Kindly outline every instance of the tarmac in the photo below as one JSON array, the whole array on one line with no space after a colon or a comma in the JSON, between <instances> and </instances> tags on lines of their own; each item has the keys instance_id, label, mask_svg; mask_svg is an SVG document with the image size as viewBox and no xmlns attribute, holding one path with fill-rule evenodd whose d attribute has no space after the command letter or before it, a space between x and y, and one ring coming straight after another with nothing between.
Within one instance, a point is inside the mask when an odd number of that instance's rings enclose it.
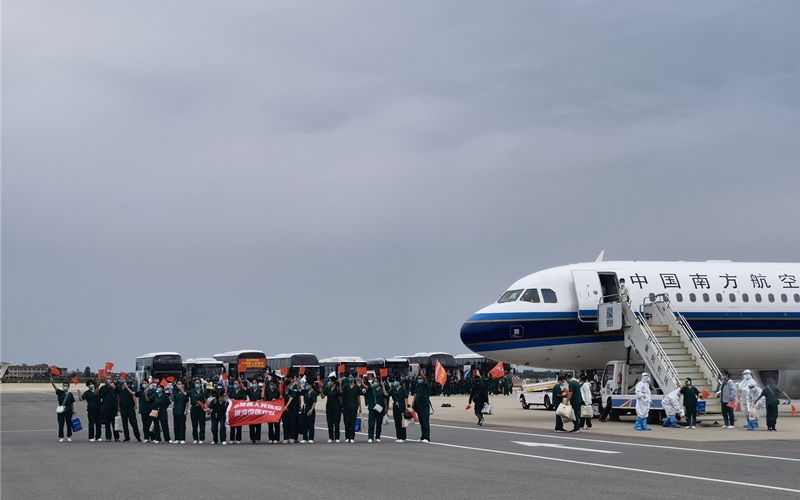
<instances>
[{"instance_id":1,"label":"tarmac","mask_svg":"<svg viewBox=\"0 0 800 500\"><path fill-rule=\"evenodd\" d=\"M800 417L779 416L777 432L724 429L703 423L693 430L654 427L652 432L634 432L632 421L600 423L595 419L593 429L574 434L553 432L554 412L541 409L523 410L516 396L492 396L494 411L479 428L464 396L434 398L430 445L411 441L419 439L419 425L411 426L407 443L394 443L394 425L383 426L382 443L367 444L365 434L358 434L355 444L327 444L323 412L318 415L315 444L209 445L190 445L89 442L86 429L75 434L72 442L58 443L55 410L56 398L49 384L0 384L0 498L25 500L58 497L62 499L110 497L122 500L148 498L276 498L286 499L335 498L372 499L427 496L458 499L487 498L630 496L643 499L768 495L772 498L800 498ZM79 401L74 407L85 425L85 405Z\"/></svg>"}]
</instances>

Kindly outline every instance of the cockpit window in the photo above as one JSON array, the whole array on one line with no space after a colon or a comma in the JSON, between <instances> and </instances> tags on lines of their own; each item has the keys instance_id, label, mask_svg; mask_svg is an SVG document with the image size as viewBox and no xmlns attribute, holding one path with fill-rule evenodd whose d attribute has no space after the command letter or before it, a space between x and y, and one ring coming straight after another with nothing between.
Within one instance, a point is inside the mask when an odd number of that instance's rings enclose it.
<instances>
[{"instance_id":1,"label":"cockpit window","mask_svg":"<svg viewBox=\"0 0 800 500\"><path fill-rule=\"evenodd\" d=\"M556 294L553 290L549 289L543 289L541 290L543 301L546 303L557 303L557 298Z\"/></svg>"},{"instance_id":2,"label":"cockpit window","mask_svg":"<svg viewBox=\"0 0 800 500\"><path fill-rule=\"evenodd\" d=\"M522 301L526 301L534 303L540 303L540 299L539 294L537 289L527 289L523 294L520 300Z\"/></svg>"},{"instance_id":3,"label":"cockpit window","mask_svg":"<svg viewBox=\"0 0 800 500\"><path fill-rule=\"evenodd\" d=\"M514 290L510 290L506 292L498 299L497 303L511 302L515 301L519 298L523 291L522 289L518 289Z\"/></svg>"}]
</instances>

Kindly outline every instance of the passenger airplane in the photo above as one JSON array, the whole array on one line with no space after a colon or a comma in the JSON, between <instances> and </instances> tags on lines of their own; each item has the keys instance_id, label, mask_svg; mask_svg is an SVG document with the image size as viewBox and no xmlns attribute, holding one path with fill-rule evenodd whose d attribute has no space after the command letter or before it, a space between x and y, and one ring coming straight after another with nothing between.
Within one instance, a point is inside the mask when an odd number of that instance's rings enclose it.
<instances>
[{"instance_id":1,"label":"passenger airplane","mask_svg":"<svg viewBox=\"0 0 800 500\"><path fill-rule=\"evenodd\" d=\"M626 353L622 332L596 332L597 306L602 301L616 300L620 279L624 277L633 307L658 294L667 293L674 308L684 315L720 369L740 370L744 369L761 370L761 379L770 376L787 388L800 387L800 333L800 263L736 263L728 261L688 262L602 262L602 253L596 262L563 266L536 272L517 281L494 303L473 314L461 327L461 340L470 350L487 357L514 364L557 369L602 369L609 360L625 359Z\"/></svg>"}]
</instances>

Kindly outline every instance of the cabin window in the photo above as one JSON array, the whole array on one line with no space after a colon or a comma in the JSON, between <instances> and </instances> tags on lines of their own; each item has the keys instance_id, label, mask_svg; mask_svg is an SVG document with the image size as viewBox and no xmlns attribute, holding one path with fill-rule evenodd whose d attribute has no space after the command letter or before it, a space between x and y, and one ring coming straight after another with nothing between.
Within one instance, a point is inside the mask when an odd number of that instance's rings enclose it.
<instances>
[{"instance_id":1,"label":"cabin window","mask_svg":"<svg viewBox=\"0 0 800 500\"><path fill-rule=\"evenodd\" d=\"M716 296L716 298L717 302L721 302L723 301L723 297L721 293L717 293Z\"/></svg>"},{"instance_id":2,"label":"cabin window","mask_svg":"<svg viewBox=\"0 0 800 500\"><path fill-rule=\"evenodd\" d=\"M784 303L788 302L788 299L787 294L783 293L785 294L781 294L781 299Z\"/></svg>"},{"instance_id":3,"label":"cabin window","mask_svg":"<svg viewBox=\"0 0 800 500\"><path fill-rule=\"evenodd\" d=\"M533 303L540 303L540 299L539 294L537 289L527 289L523 294L520 299L521 301L525 301Z\"/></svg>"},{"instance_id":4,"label":"cabin window","mask_svg":"<svg viewBox=\"0 0 800 500\"><path fill-rule=\"evenodd\" d=\"M514 290L510 290L506 292L498 299L497 303L503 303L516 301L519 298L523 291L522 289L518 289Z\"/></svg>"},{"instance_id":5,"label":"cabin window","mask_svg":"<svg viewBox=\"0 0 800 500\"><path fill-rule=\"evenodd\" d=\"M682 302L683 301L683 297L681 293L676 293L676 299L678 302Z\"/></svg>"},{"instance_id":6,"label":"cabin window","mask_svg":"<svg viewBox=\"0 0 800 500\"><path fill-rule=\"evenodd\" d=\"M650 293L649 296L650 301L653 302L656 300L656 295L654 293Z\"/></svg>"},{"instance_id":7,"label":"cabin window","mask_svg":"<svg viewBox=\"0 0 800 500\"><path fill-rule=\"evenodd\" d=\"M703 293L703 301L705 302L709 302L710 298L708 293Z\"/></svg>"},{"instance_id":8,"label":"cabin window","mask_svg":"<svg viewBox=\"0 0 800 500\"><path fill-rule=\"evenodd\" d=\"M761 297L760 293L756 293L755 296L755 298L756 302L760 303L762 301L762 297Z\"/></svg>"},{"instance_id":9,"label":"cabin window","mask_svg":"<svg viewBox=\"0 0 800 500\"><path fill-rule=\"evenodd\" d=\"M773 294L769 292L768 297L769 302L774 302L775 300L775 298Z\"/></svg>"},{"instance_id":10,"label":"cabin window","mask_svg":"<svg viewBox=\"0 0 800 500\"><path fill-rule=\"evenodd\" d=\"M692 302L696 302L696 295L694 293L690 293L689 296L689 300Z\"/></svg>"},{"instance_id":11,"label":"cabin window","mask_svg":"<svg viewBox=\"0 0 800 500\"><path fill-rule=\"evenodd\" d=\"M736 302L736 295L734 293L730 293L729 295L729 299L732 303Z\"/></svg>"},{"instance_id":12,"label":"cabin window","mask_svg":"<svg viewBox=\"0 0 800 500\"><path fill-rule=\"evenodd\" d=\"M796 303L800 303L800 294L794 294L794 300Z\"/></svg>"},{"instance_id":13,"label":"cabin window","mask_svg":"<svg viewBox=\"0 0 800 500\"><path fill-rule=\"evenodd\" d=\"M749 302L749 297L747 293L743 293L742 296L742 301L746 303L747 302Z\"/></svg>"},{"instance_id":14,"label":"cabin window","mask_svg":"<svg viewBox=\"0 0 800 500\"><path fill-rule=\"evenodd\" d=\"M541 290L543 301L546 303L557 303L557 297L555 292L551 289L543 289Z\"/></svg>"}]
</instances>

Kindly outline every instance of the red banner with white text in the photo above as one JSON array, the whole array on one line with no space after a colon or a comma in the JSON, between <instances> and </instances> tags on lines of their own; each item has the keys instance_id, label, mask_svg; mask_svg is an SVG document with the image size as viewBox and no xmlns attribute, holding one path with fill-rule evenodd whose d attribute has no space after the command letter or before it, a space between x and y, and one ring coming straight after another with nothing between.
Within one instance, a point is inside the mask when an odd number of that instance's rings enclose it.
<instances>
[{"instance_id":1,"label":"red banner with white text","mask_svg":"<svg viewBox=\"0 0 800 500\"><path fill-rule=\"evenodd\" d=\"M267 423L276 423L280 421L284 408L284 404L283 400L268 401L252 401L230 400L226 414L227 426L234 427L252 425Z\"/></svg>"}]
</instances>

